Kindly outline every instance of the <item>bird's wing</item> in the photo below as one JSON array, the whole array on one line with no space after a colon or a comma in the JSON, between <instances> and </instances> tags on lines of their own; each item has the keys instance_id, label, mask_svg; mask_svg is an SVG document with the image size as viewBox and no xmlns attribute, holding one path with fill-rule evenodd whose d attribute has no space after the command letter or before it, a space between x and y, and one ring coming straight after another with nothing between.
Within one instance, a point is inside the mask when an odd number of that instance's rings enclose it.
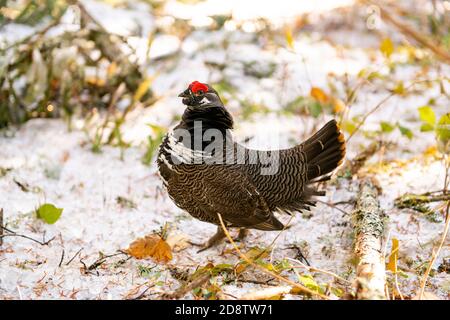
<instances>
[{"instance_id":1,"label":"bird's wing","mask_svg":"<svg viewBox=\"0 0 450 320\"><path fill-rule=\"evenodd\" d=\"M301 144L289 149L279 150L276 164L279 169L275 174L265 175L260 174L262 165L246 165L241 168L246 171L252 182L264 198L269 206L271 210L277 210L289 213L293 211L309 210L309 206L315 206L315 196L321 196L325 195L325 191L319 191L313 184L329 179L332 171L340 165L345 154L345 143L344 138L337 125L336 121L332 120L310 138Z\"/></svg>"},{"instance_id":2,"label":"bird's wing","mask_svg":"<svg viewBox=\"0 0 450 320\"><path fill-rule=\"evenodd\" d=\"M289 212L298 210L307 209L308 205L304 201L303 196L307 182L306 169L306 160L302 152L292 148L291 149L277 150L272 152L278 152L278 157L274 158L274 162L270 164L274 169L274 172L270 174L262 174L262 169L268 166L255 161L250 161L241 167L248 175L252 183L263 197L271 210L276 210ZM257 153L263 153L267 151L256 150ZM258 158L261 158L258 154Z\"/></svg>"},{"instance_id":3,"label":"bird's wing","mask_svg":"<svg viewBox=\"0 0 450 320\"><path fill-rule=\"evenodd\" d=\"M240 171L238 167L231 165L208 165L203 167L203 174L199 175L201 178L196 188L192 191L198 205L207 213L217 219L217 213L221 214L223 220L227 222L229 226L254 228L264 230L279 230L284 228L283 224L277 220L267 205L264 199L250 181L244 172Z\"/></svg>"}]
</instances>

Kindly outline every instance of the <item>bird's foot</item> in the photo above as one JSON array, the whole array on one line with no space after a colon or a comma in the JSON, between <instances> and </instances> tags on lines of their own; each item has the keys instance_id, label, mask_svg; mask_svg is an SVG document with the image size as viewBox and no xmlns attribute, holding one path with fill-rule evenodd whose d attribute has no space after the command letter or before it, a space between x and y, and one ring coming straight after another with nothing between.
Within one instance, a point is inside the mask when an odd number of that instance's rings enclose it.
<instances>
[{"instance_id":1,"label":"bird's foot","mask_svg":"<svg viewBox=\"0 0 450 320\"><path fill-rule=\"evenodd\" d=\"M303 253L302 249L297 245L293 245L293 246L286 248L288 249L292 249L296 250L296 254L295 258L300 261L302 261L303 260L306 264L307 266L311 266L305 255Z\"/></svg>"},{"instance_id":2,"label":"bird's foot","mask_svg":"<svg viewBox=\"0 0 450 320\"><path fill-rule=\"evenodd\" d=\"M239 231L238 236L234 238L233 237L233 241L237 242L241 242L245 239L249 232L249 230L245 228L240 228Z\"/></svg>"},{"instance_id":3,"label":"bird's foot","mask_svg":"<svg viewBox=\"0 0 450 320\"><path fill-rule=\"evenodd\" d=\"M196 246L201 248L196 252L198 253L202 252L216 245L224 238L225 238L225 234L221 228L219 227L218 226L217 232L205 243L201 244L192 242L189 242L191 245Z\"/></svg>"}]
</instances>

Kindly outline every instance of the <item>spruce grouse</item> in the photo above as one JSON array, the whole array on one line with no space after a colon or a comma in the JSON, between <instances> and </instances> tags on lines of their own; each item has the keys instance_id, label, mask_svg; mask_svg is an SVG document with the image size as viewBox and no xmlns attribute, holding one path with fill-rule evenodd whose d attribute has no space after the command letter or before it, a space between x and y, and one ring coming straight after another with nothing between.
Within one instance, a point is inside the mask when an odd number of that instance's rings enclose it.
<instances>
[{"instance_id":1,"label":"spruce grouse","mask_svg":"<svg viewBox=\"0 0 450 320\"><path fill-rule=\"evenodd\" d=\"M334 119L330 121L316 133L304 142L289 149L265 151L249 149L234 141L230 131L233 127L233 118L224 106L217 92L209 85L194 81L180 96L186 108L179 124L167 133L160 146L157 161L159 172L170 197L176 205L197 219L218 225L218 232L205 243L202 250L211 247L224 237L220 224L219 213L227 226L240 228L239 236L245 236L245 229L272 230L281 230L285 226L274 216L274 212L284 212L290 214L294 211L310 210L310 206L315 206L314 196L323 196L326 192L317 190L316 184L330 179L333 170L341 164L345 155L345 140Z\"/></svg>"}]
</instances>

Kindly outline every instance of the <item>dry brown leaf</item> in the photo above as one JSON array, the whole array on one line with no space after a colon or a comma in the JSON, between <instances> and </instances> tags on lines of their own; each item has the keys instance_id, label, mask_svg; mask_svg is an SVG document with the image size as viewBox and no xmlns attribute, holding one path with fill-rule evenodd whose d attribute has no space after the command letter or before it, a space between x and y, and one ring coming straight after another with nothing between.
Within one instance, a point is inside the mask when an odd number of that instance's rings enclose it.
<instances>
[{"instance_id":1,"label":"dry brown leaf","mask_svg":"<svg viewBox=\"0 0 450 320\"><path fill-rule=\"evenodd\" d=\"M321 89L317 87L312 87L310 93L311 97L312 97L321 103L327 103L329 100L329 98L327 94Z\"/></svg>"},{"instance_id":2,"label":"dry brown leaf","mask_svg":"<svg viewBox=\"0 0 450 320\"><path fill-rule=\"evenodd\" d=\"M151 234L153 235L148 235L143 238L140 238L131 243L129 247L126 252L132 256L138 259L142 259L150 257L156 261L166 263L172 259L172 251L170 246L159 235Z\"/></svg>"},{"instance_id":3,"label":"dry brown leaf","mask_svg":"<svg viewBox=\"0 0 450 320\"><path fill-rule=\"evenodd\" d=\"M171 234L167 237L166 241L169 246L171 247L174 252L178 252L190 246L189 242L190 238L186 234L180 233L176 233L178 234Z\"/></svg>"}]
</instances>

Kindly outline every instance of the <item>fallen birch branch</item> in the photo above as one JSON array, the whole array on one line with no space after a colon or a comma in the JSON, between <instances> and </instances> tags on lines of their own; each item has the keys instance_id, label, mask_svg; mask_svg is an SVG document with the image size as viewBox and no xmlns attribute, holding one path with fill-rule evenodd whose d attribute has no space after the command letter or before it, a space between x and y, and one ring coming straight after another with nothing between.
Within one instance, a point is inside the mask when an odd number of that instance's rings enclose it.
<instances>
[{"instance_id":1,"label":"fallen birch branch","mask_svg":"<svg viewBox=\"0 0 450 320\"><path fill-rule=\"evenodd\" d=\"M378 196L378 190L372 181L366 179L361 182L355 210L352 212L352 221L355 232L355 245L354 252L358 262L356 270L355 291L356 299L361 300L365 300L386 299L385 290L385 264L382 247L383 237L385 226L385 214L379 205Z\"/></svg>"},{"instance_id":2,"label":"fallen birch branch","mask_svg":"<svg viewBox=\"0 0 450 320\"><path fill-rule=\"evenodd\" d=\"M3 242L3 208L0 208L0 247L2 246Z\"/></svg>"},{"instance_id":3,"label":"fallen birch branch","mask_svg":"<svg viewBox=\"0 0 450 320\"><path fill-rule=\"evenodd\" d=\"M256 291L249 292L243 295L238 299L240 300L265 300L280 299L280 297L290 293L291 292L293 288L290 286L278 286L276 287L275 287L260 289Z\"/></svg>"}]
</instances>

